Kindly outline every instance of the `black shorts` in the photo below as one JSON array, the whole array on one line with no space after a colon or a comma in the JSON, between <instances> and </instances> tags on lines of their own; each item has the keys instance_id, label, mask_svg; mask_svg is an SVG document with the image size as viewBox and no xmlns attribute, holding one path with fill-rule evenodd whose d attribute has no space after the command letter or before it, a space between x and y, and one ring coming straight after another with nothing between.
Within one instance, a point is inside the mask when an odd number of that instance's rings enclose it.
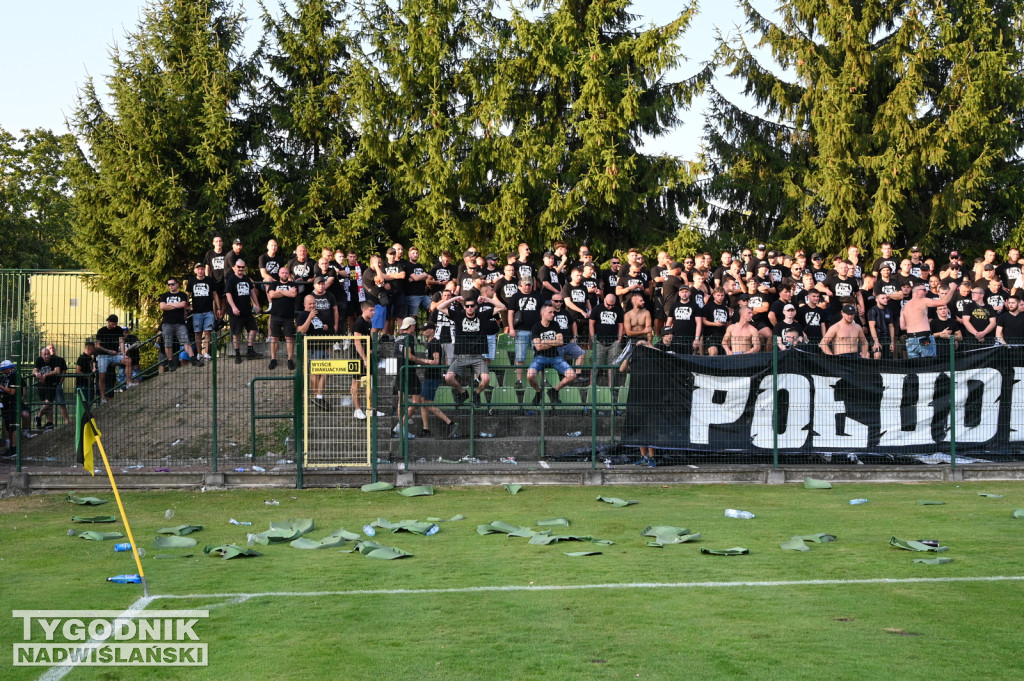
<instances>
[{"instance_id":1,"label":"black shorts","mask_svg":"<svg viewBox=\"0 0 1024 681\"><path fill-rule=\"evenodd\" d=\"M44 402L53 402L55 395L55 386L51 386L37 385L37 393L40 400Z\"/></svg>"},{"instance_id":2,"label":"black shorts","mask_svg":"<svg viewBox=\"0 0 1024 681\"><path fill-rule=\"evenodd\" d=\"M244 314L240 316L230 315L230 325L231 333L236 335L241 333L243 329L251 331L257 331L257 326L256 322L251 312L248 314Z\"/></svg>"},{"instance_id":3,"label":"black shorts","mask_svg":"<svg viewBox=\"0 0 1024 681\"><path fill-rule=\"evenodd\" d=\"M724 336L715 334L713 335L705 335L703 340L705 351L711 348L717 348L720 353L724 353L724 348L722 344Z\"/></svg>"},{"instance_id":4,"label":"black shorts","mask_svg":"<svg viewBox=\"0 0 1024 681\"><path fill-rule=\"evenodd\" d=\"M275 317L271 316L269 324L270 337L279 339L290 338L294 338L296 334L296 327L294 317Z\"/></svg>"},{"instance_id":5,"label":"black shorts","mask_svg":"<svg viewBox=\"0 0 1024 681\"><path fill-rule=\"evenodd\" d=\"M408 385L406 392L408 396L416 395L420 395L421 389L421 383L416 371L411 369L404 373L400 371L394 383L393 394L397 394L401 391L403 387L402 383L407 381Z\"/></svg>"}]
</instances>

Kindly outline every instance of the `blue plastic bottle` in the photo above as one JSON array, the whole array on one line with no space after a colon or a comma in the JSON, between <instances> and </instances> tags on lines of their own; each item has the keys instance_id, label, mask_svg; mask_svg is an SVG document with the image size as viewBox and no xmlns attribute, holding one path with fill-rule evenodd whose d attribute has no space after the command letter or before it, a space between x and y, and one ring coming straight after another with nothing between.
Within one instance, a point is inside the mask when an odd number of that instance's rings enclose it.
<instances>
[{"instance_id":1,"label":"blue plastic bottle","mask_svg":"<svg viewBox=\"0 0 1024 681\"><path fill-rule=\"evenodd\" d=\"M123 574L107 578L108 582L123 584L132 583L141 583L141 577L137 574Z\"/></svg>"}]
</instances>

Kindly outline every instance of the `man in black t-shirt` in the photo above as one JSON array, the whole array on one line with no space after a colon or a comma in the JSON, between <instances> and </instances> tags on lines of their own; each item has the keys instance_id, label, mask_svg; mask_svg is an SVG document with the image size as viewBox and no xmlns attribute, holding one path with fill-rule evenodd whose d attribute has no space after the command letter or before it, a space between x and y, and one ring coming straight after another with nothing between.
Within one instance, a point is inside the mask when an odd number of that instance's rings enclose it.
<instances>
[{"instance_id":1,"label":"man in black t-shirt","mask_svg":"<svg viewBox=\"0 0 1024 681\"><path fill-rule=\"evenodd\" d=\"M202 362L196 358L188 334L185 320L189 302L187 293L180 290L180 283L176 277L170 277L167 281L168 291L160 295L158 301L162 314L161 327L164 349L170 371L175 371L180 364L180 360L173 353L176 340L184 350L193 366L201 366Z\"/></svg>"},{"instance_id":2,"label":"man in black t-shirt","mask_svg":"<svg viewBox=\"0 0 1024 681\"><path fill-rule=\"evenodd\" d=\"M409 258L406 264L406 295L407 315L416 317L421 309L430 312L430 298L427 294L427 281L430 275L419 260L419 249L414 246L408 250Z\"/></svg>"},{"instance_id":3,"label":"man in black t-shirt","mask_svg":"<svg viewBox=\"0 0 1024 681\"><path fill-rule=\"evenodd\" d=\"M515 357L517 380L516 388L521 387L522 371L531 341L531 331L533 327L540 319L540 309L541 301L538 296L534 294L532 278L521 278L519 282L519 292L510 299L507 305L508 329L515 334Z\"/></svg>"},{"instance_id":4,"label":"man in black t-shirt","mask_svg":"<svg viewBox=\"0 0 1024 681\"><path fill-rule=\"evenodd\" d=\"M543 303L540 312L540 321L534 324L531 330L531 339L535 354L527 372L527 380L536 392L532 404L539 405L542 398L542 389L537 378L538 373L549 367L554 368L562 379L556 386L549 387L548 392L551 403L560 403L559 390L576 379L576 372L559 353L559 349L565 342L564 334L553 321L554 308L550 301Z\"/></svg>"},{"instance_id":5,"label":"man in black t-shirt","mask_svg":"<svg viewBox=\"0 0 1024 681\"><path fill-rule=\"evenodd\" d=\"M57 355L52 345L48 345L41 348L39 357L34 362L33 375L37 382L37 389L39 397L43 403L35 419L35 424L37 428L53 429L54 425L52 418L53 404L59 405L65 424L70 422L63 389L63 381L67 371L67 365L64 359Z\"/></svg>"},{"instance_id":6,"label":"man in black t-shirt","mask_svg":"<svg viewBox=\"0 0 1024 681\"><path fill-rule=\"evenodd\" d=\"M96 334L97 369L99 378L99 386L101 403L107 403L106 382L107 371L111 364L122 364L125 368L126 378L126 387L130 388L139 385L131 380L133 363L131 359L125 355L123 337L123 330L118 324L118 315L110 314L107 319L107 326L100 328Z\"/></svg>"},{"instance_id":7,"label":"man in black t-shirt","mask_svg":"<svg viewBox=\"0 0 1024 681\"><path fill-rule=\"evenodd\" d=\"M690 300L690 288L679 288L676 302L667 312L668 324L671 328L671 334L665 329L665 335L672 337L665 342L670 351L679 354L689 355L699 351L703 329L703 319L700 308Z\"/></svg>"},{"instance_id":8,"label":"man in black t-shirt","mask_svg":"<svg viewBox=\"0 0 1024 681\"><path fill-rule=\"evenodd\" d=\"M1005 311L997 317L996 337L997 342L1002 344L1017 345L1024 344L1024 316L1021 312L1019 299L1015 296L1010 296L1005 302Z\"/></svg>"},{"instance_id":9,"label":"man in black t-shirt","mask_svg":"<svg viewBox=\"0 0 1024 681\"><path fill-rule=\"evenodd\" d=\"M193 330L198 341L201 337L201 344L197 357L202 360L211 360L210 349L212 332L214 328L215 318L214 308L215 302L215 294L212 280L205 274L205 266L201 263L196 263L194 270L194 276L187 281L185 289L190 298Z\"/></svg>"},{"instance_id":10,"label":"man in black t-shirt","mask_svg":"<svg viewBox=\"0 0 1024 681\"><path fill-rule=\"evenodd\" d=\"M295 255L288 261L287 265L297 286L300 286L299 296L304 296L307 292L311 291L312 286L311 282L316 264L309 256L308 247L304 244L299 244L294 251Z\"/></svg>"},{"instance_id":11,"label":"man in black t-shirt","mask_svg":"<svg viewBox=\"0 0 1024 681\"><path fill-rule=\"evenodd\" d=\"M445 374L445 380L453 388L455 401L461 404L470 398L470 390L463 388L463 383L472 387L473 376L479 377L479 383L472 393L473 405L480 405L480 395L489 383L489 369L483 355L487 354L487 337L491 329L493 322L478 315L479 300L456 295L444 300L437 306L438 310L446 313L454 324L455 344L454 353L455 357ZM464 373L467 368L471 371L469 377ZM461 303L461 308L451 306L456 303Z\"/></svg>"},{"instance_id":12,"label":"man in black t-shirt","mask_svg":"<svg viewBox=\"0 0 1024 681\"><path fill-rule=\"evenodd\" d=\"M962 333L959 328L959 324L951 315L950 309L946 304L936 308L937 318L930 321L930 330L935 340L937 357L949 357L949 343L957 343L962 340Z\"/></svg>"},{"instance_id":13,"label":"man in black t-shirt","mask_svg":"<svg viewBox=\"0 0 1024 681\"><path fill-rule=\"evenodd\" d=\"M726 294L724 288L717 287L713 290L711 300L706 303L701 312L703 318L701 335L704 352L711 356L725 355L722 345L722 339L729 322L730 310L725 302Z\"/></svg>"},{"instance_id":14,"label":"man in black t-shirt","mask_svg":"<svg viewBox=\"0 0 1024 681\"><path fill-rule=\"evenodd\" d=\"M267 287L267 293L270 304L270 319L268 328L270 336L270 360L268 369L273 370L277 365L277 353L280 340L284 340L286 344L288 370L295 370L294 360L296 327L295 320L295 305L298 295L298 287L294 284L290 270L286 265L278 270L279 281L269 283Z\"/></svg>"},{"instance_id":15,"label":"man in black t-shirt","mask_svg":"<svg viewBox=\"0 0 1024 681\"><path fill-rule=\"evenodd\" d=\"M217 320L222 320L226 313L226 307L223 303L224 286L227 272L226 265L227 254L224 250L223 238L218 235L213 238L213 248L206 253L204 259L205 276L211 279L213 283L214 303L214 312Z\"/></svg>"},{"instance_id":16,"label":"man in black t-shirt","mask_svg":"<svg viewBox=\"0 0 1024 681\"><path fill-rule=\"evenodd\" d=\"M95 373L95 342L88 338L84 343L83 351L76 361L76 373L75 386L76 390L82 390L85 399L87 403L91 403L94 394L93 389L93 381Z\"/></svg>"},{"instance_id":17,"label":"man in black t-shirt","mask_svg":"<svg viewBox=\"0 0 1024 681\"><path fill-rule=\"evenodd\" d=\"M797 308L797 320L801 325L808 342L816 346L820 341L827 329L827 325L824 315L824 309L819 305L820 293L813 289L807 292L804 304Z\"/></svg>"},{"instance_id":18,"label":"man in black t-shirt","mask_svg":"<svg viewBox=\"0 0 1024 681\"><path fill-rule=\"evenodd\" d=\"M225 283L225 297L229 314L233 345L235 352L235 363L241 363L240 340L243 329L248 330L248 347L246 355L246 359L254 359L260 357L253 347L257 332L257 327L254 315L261 312L255 285L251 279L246 273L246 263L240 259L235 262L233 274L228 276Z\"/></svg>"},{"instance_id":19,"label":"man in black t-shirt","mask_svg":"<svg viewBox=\"0 0 1024 681\"><path fill-rule=\"evenodd\" d=\"M621 351L621 342L624 331L623 322L624 314L618 302L618 298L612 291L605 295L601 304L594 307L589 320L589 327L592 346L595 356L594 363L598 366L612 365ZM608 386L614 386L614 375L612 369L608 369ZM591 376L591 384L596 383L596 377Z\"/></svg>"},{"instance_id":20,"label":"man in black t-shirt","mask_svg":"<svg viewBox=\"0 0 1024 681\"><path fill-rule=\"evenodd\" d=\"M264 284L279 281L279 270L286 265L286 261L279 253L278 242L274 239L270 239L267 244L267 252L260 255L258 262L258 266L260 273L260 279Z\"/></svg>"},{"instance_id":21,"label":"man in black t-shirt","mask_svg":"<svg viewBox=\"0 0 1024 681\"><path fill-rule=\"evenodd\" d=\"M972 298L970 303L966 305L960 320L964 330L964 336L968 344L976 347L991 345L995 337L996 320L994 312L984 303L985 287L978 285L972 288Z\"/></svg>"},{"instance_id":22,"label":"man in black t-shirt","mask_svg":"<svg viewBox=\"0 0 1024 681\"><path fill-rule=\"evenodd\" d=\"M380 418L386 415L382 412L374 410L372 399L373 393L371 382L372 378L369 371L371 352L370 345L372 341L373 325L372 319L376 313L376 306L371 302L367 301L362 304L360 316L356 317L352 331L355 338L353 344L360 362L359 373L353 375L350 387L350 393L354 408L353 417L359 420L366 420L367 416L360 406L360 393L361 379L365 378L366 385L365 393L371 417L374 413ZM315 304L311 299L308 304L315 309Z\"/></svg>"}]
</instances>

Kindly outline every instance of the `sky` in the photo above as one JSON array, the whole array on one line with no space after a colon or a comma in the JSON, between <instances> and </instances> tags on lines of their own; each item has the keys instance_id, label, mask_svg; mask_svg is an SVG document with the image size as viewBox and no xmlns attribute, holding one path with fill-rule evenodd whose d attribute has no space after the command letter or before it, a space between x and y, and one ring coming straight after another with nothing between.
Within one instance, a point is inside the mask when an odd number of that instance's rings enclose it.
<instances>
[{"instance_id":1,"label":"sky","mask_svg":"<svg viewBox=\"0 0 1024 681\"><path fill-rule=\"evenodd\" d=\"M110 47L116 44L124 45L124 35L137 25L145 0L103 0L97 3L78 0L49 0L45 2L10 2L4 8L4 34L0 42L0 94L0 127L17 136L24 129L47 128L59 133L67 131L66 119L73 114L77 93L88 77L92 76L102 91L103 78L111 72ZM701 62L709 58L714 48L714 31L733 32L743 18L734 4L708 2L709 7L701 8L683 39L682 52L690 60L671 76L682 79L698 71ZM683 116L684 124L668 136L646 142L645 151L670 153L687 160L695 160L698 152L704 101L699 101ZM662 0L638 0L630 11L643 17L643 24L662 24L672 19L682 5ZM258 37L258 6L255 0L244 0L241 4L250 20L247 36L247 43L253 45ZM718 81L715 85L726 92L730 92L729 84Z\"/></svg>"}]
</instances>

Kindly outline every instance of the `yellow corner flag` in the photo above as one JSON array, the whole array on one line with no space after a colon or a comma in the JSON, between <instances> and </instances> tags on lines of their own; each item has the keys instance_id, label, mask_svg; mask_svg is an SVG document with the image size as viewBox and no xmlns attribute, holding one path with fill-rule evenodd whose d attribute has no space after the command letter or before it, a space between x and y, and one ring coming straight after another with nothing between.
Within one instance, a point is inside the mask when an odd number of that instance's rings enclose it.
<instances>
[{"instance_id":1,"label":"yellow corner flag","mask_svg":"<svg viewBox=\"0 0 1024 681\"><path fill-rule=\"evenodd\" d=\"M144 595L148 597L148 586L138 551L110 465L101 440L101 434L83 393L81 389L77 391L76 414L80 424L76 436L76 449L80 444L84 467L95 476L95 450L98 449L120 512L127 536L132 548L132 552L143 586Z\"/></svg>"},{"instance_id":2,"label":"yellow corner flag","mask_svg":"<svg viewBox=\"0 0 1024 681\"><path fill-rule=\"evenodd\" d=\"M98 446L102 447L101 439L101 434L95 420L88 406L86 404L81 421L81 436L84 467L93 475L95 475L95 459L94 461L95 448Z\"/></svg>"}]
</instances>

